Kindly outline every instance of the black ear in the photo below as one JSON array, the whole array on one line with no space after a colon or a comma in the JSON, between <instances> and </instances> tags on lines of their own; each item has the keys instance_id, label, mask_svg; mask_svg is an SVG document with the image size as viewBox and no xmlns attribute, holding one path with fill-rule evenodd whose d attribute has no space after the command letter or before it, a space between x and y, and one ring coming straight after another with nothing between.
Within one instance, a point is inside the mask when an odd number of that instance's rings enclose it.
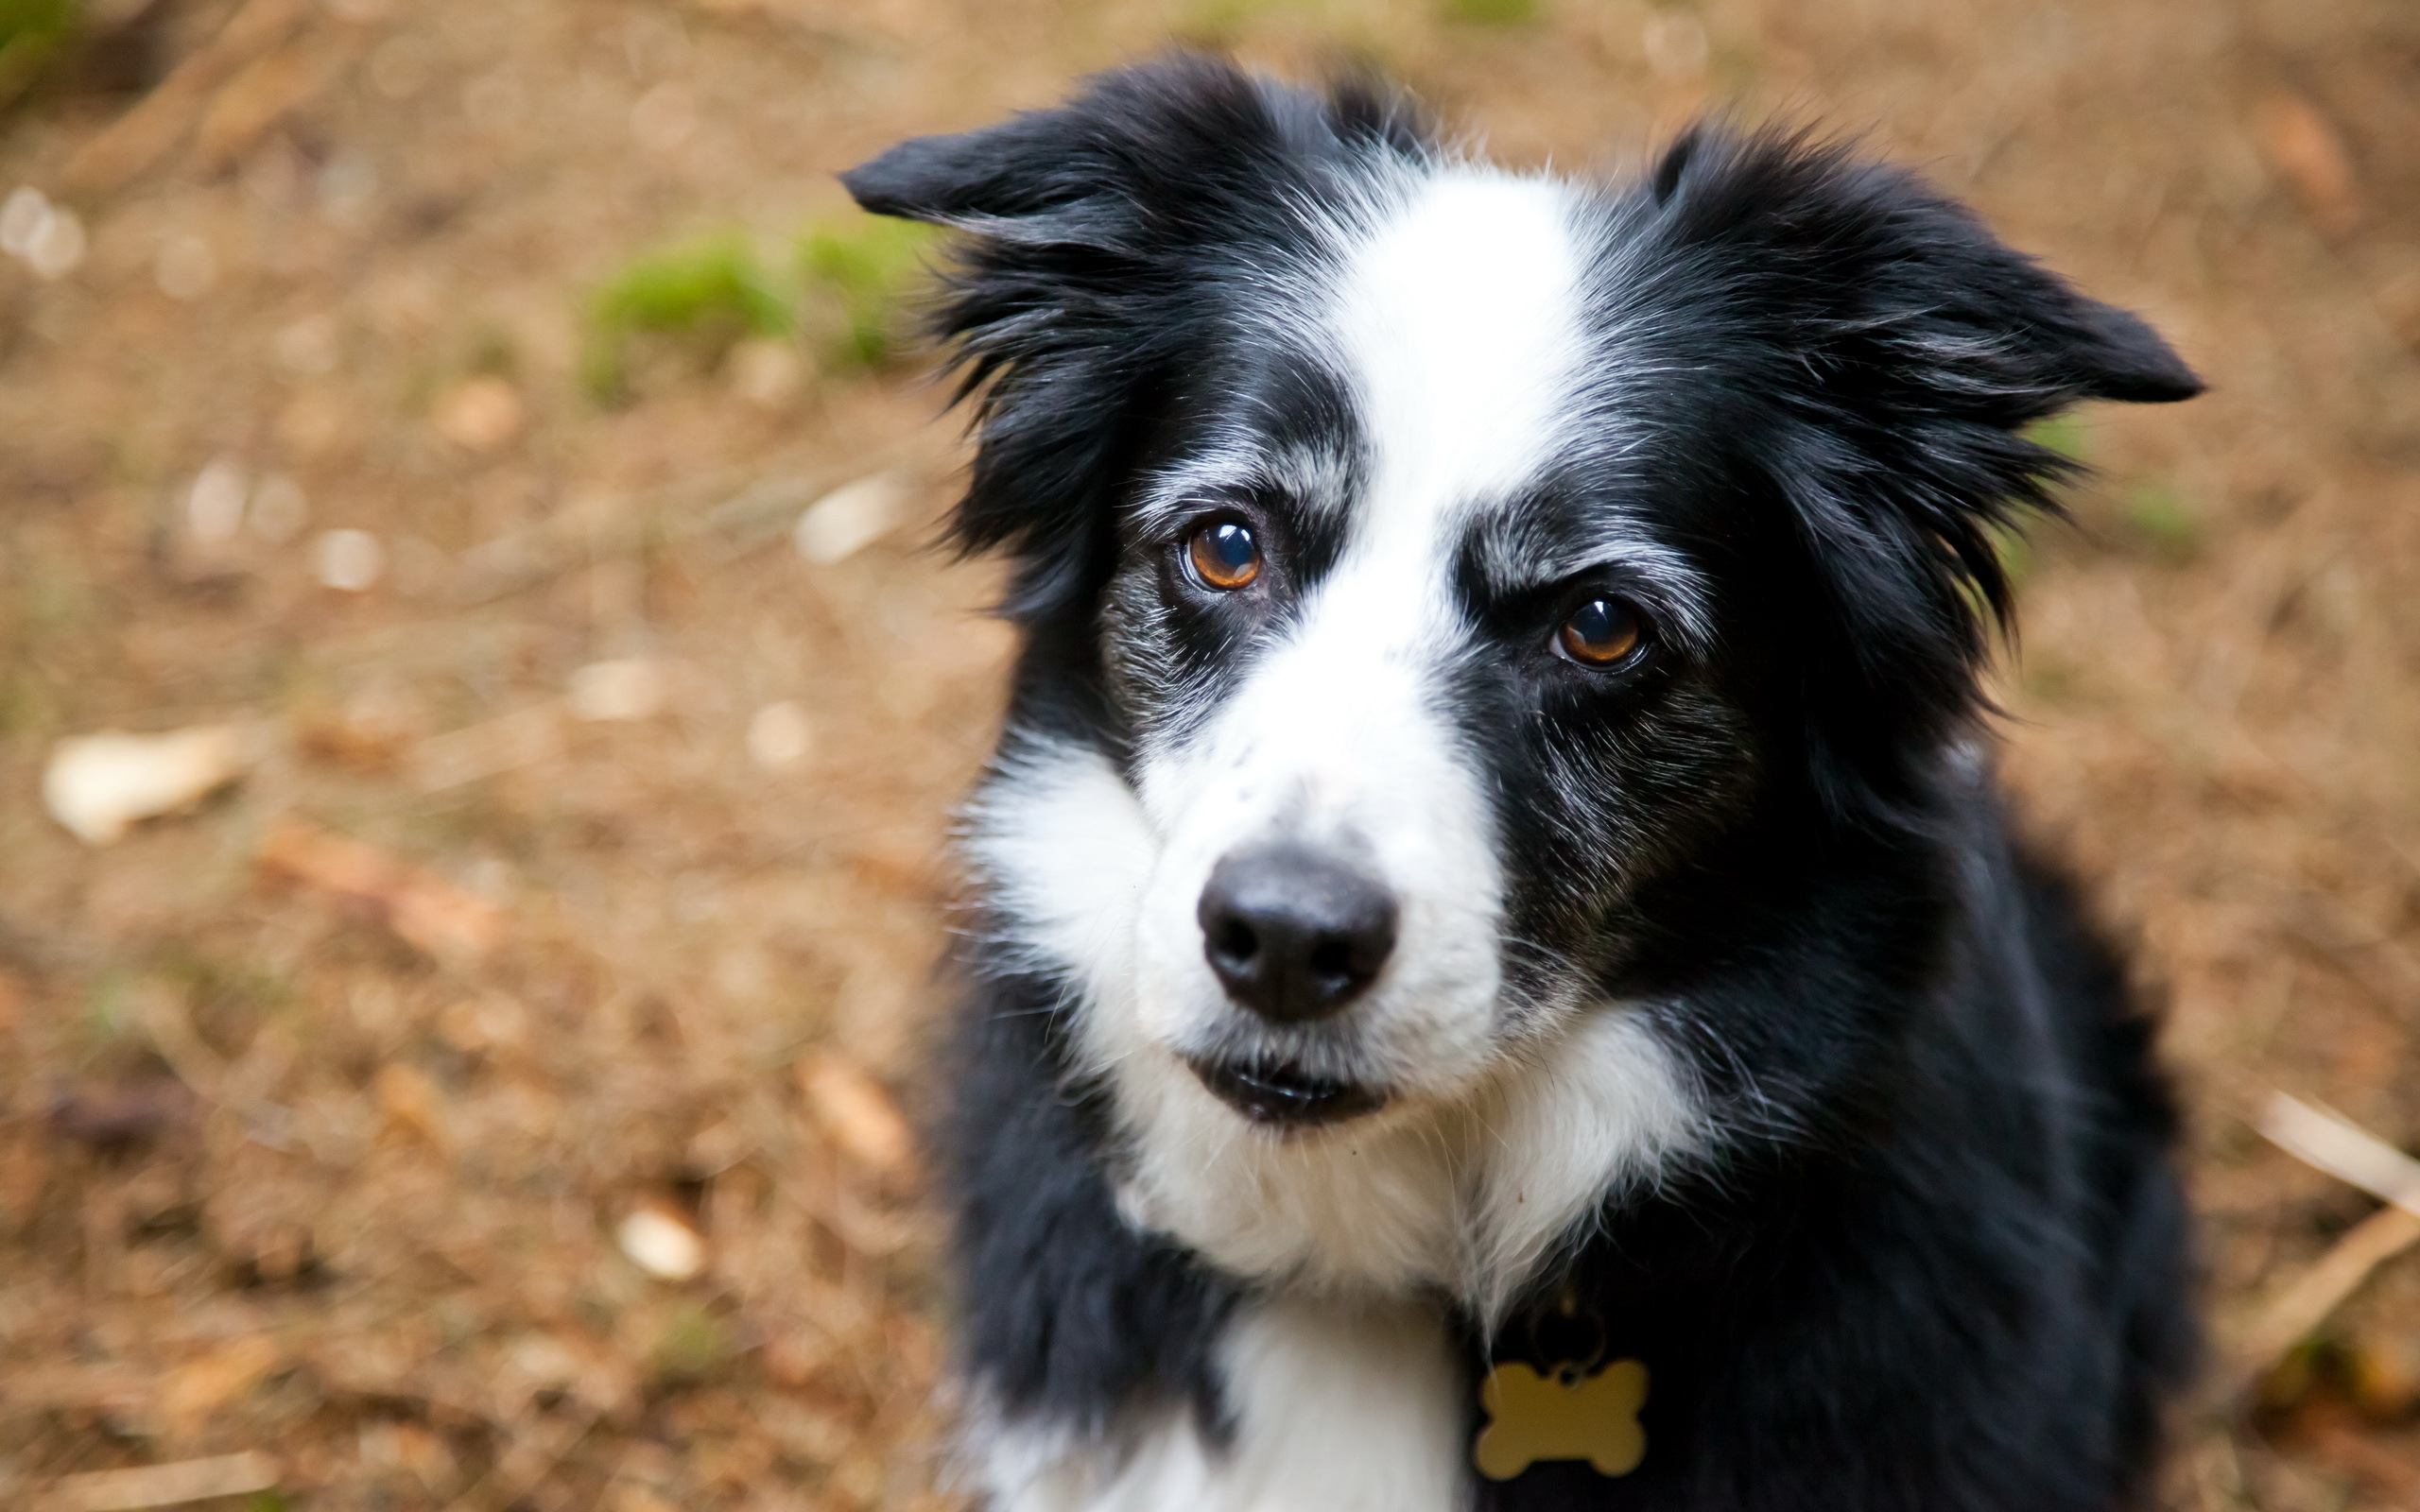
<instances>
[{"instance_id":1,"label":"black ear","mask_svg":"<svg viewBox=\"0 0 2420 1512\"><path fill-rule=\"evenodd\" d=\"M841 177L864 209L953 227L967 232L931 323L962 372L961 397L977 393L978 454L952 534L962 550L1008 547L1019 560L1007 610L1028 620L1078 601L1106 570L1111 505L1142 439L1167 403L1176 365L1223 316L1207 290L1301 240L1296 223L1321 177L1366 154L1425 151L1417 124L1400 102L1362 84L1317 96L1273 85L1219 60L1182 53L1158 62L1098 76L1069 104L960 135L911 139Z\"/></svg>"},{"instance_id":2,"label":"black ear","mask_svg":"<svg viewBox=\"0 0 2420 1512\"><path fill-rule=\"evenodd\" d=\"M1800 134L1735 135L1702 128L1672 147L1650 180L1666 254L1696 271L1703 322L1734 369L1729 388L1759 412L1750 451L1761 490L1785 499L1821 593L1798 617L1837 633L1809 637L1803 680L1821 782L1843 805L1898 801L1945 736L1979 709L1977 674L1987 648L1986 621L2007 625L2011 593L1995 538L2030 511L2056 511L2053 490L2075 464L2026 438L2023 428L2082 400L2179 401L2202 391L2202 382L2141 319L2087 297L1996 239L1972 214L1903 172Z\"/></svg>"}]
</instances>

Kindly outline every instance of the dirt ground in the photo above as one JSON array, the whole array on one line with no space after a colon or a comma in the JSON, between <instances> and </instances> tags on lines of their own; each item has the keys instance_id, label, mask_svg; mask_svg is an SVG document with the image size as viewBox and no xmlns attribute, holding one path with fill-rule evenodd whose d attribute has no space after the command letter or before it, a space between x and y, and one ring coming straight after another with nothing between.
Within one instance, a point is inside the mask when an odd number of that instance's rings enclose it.
<instances>
[{"instance_id":1,"label":"dirt ground","mask_svg":"<svg viewBox=\"0 0 2420 1512\"><path fill-rule=\"evenodd\" d=\"M920 549L959 455L914 356L864 365L812 333L645 340L619 387L596 381L596 295L649 252L720 233L777 266L804 227L857 235L831 174L897 139L1050 101L1074 76L1189 37L1298 73L1375 61L1512 162L1623 168L1695 112L1786 113L1857 129L1979 206L2007 237L2168 331L2214 391L2173 410L2093 413L2061 436L2100 470L2025 562L2023 649L2005 675L2007 769L2030 830L2074 859L2138 953L2188 1105L2219 1364L2264 1306L2378 1204L2267 1145L2251 1124L2273 1089L2321 1100L2398 1145L2420 1143L2420 12L2398 0L1201 0L1181 5L981 0L93 0L90 43L57 57L0 120L0 195L26 184L0 294L0 1503L108 1506L219 1487L264 1508L907 1508L943 1505L931 1235L899 1137L951 890L945 816L992 738L1009 638L979 614L994 577ZM2251 1396L2187 1416L2168 1496L2179 1508L2420 1507L2420 1259L2390 1260ZM195 809L88 846L44 812L43 769L64 737L225 725L236 780ZM803 506L863 478L853 503L792 545ZM164 1466L163 1486L63 1478Z\"/></svg>"}]
</instances>

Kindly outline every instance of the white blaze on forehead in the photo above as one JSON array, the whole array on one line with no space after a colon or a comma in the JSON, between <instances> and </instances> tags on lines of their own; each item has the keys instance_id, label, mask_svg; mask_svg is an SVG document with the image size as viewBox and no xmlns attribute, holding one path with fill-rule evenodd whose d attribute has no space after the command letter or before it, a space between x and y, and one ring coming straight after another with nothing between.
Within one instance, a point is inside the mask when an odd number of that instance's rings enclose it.
<instances>
[{"instance_id":1,"label":"white blaze on forehead","mask_svg":"<svg viewBox=\"0 0 2420 1512\"><path fill-rule=\"evenodd\" d=\"M1478 170L1451 170L1418 184L1344 261L1329 322L1363 430L1372 476L1354 536L1372 545L1409 539L1435 550L1463 506L1501 496L1532 475L1551 455L1583 353L1583 249L1574 231L1572 191L1563 184Z\"/></svg>"}]
</instances>

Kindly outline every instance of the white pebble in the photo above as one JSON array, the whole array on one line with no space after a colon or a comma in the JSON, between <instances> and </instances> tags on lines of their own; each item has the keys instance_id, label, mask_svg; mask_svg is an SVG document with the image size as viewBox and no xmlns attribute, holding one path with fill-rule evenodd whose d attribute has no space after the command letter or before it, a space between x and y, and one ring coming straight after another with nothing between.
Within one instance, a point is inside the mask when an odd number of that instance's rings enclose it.
<instances>
[{"instance_id":1,"label":"white pebble","mask_svg":"<svg viewBox=\"0 0 2420 1512\"><path fill-rule=\"evenodd\" d=\"M376 537L358 529L337 529L322 533L313 545L313 564L316 576L324 586L345 592L363 593L378 582L386 569L386 551Z\"/></svg>"},{"instance_id":2,"label":"white pebble","mask_svg":"<svg viewBox=\"0 0 2420 1512\"><path fill-rule=\"evenodd\" d=\"M616 1240L624 1254L647 1273L666 1280L679 1281L695 1278L703 1268L705 1257L703 1241L686 1223L659 1208L643 1207L631 1211L616 1228Z\"/></svg>"},{"instance_id":3,"label":"white pebble","mask_svg":"<svg viewBox=\"0 0 2420 1512\"><path fill-rule=\"evenodd\" d=\"M805 758L812 745L812 728L804 708L790 700L779 700L766 704L755 712L747 730L746 741L748 752L757 765L772 772L793 767Z\"/></svg>"}]
</instances>

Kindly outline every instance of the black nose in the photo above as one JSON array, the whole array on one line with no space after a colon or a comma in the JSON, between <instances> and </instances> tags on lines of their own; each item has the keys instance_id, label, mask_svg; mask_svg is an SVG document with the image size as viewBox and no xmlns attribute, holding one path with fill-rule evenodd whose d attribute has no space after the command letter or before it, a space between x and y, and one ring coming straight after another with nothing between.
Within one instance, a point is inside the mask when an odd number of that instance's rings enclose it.
<instances>
[{"instance_id":1,"label":"black nose","mask_svg":"<svg viewBox=\"0 0 2420 1512\"><path fill-rule=\"evenodd\" d=\"M1273 846L1230 854L1216 865L1197 908L1208 962L1236 1003L1271 1021L1293 1023L1337 1013L1368 987L1383 966L1395 941L1397 908L1388 889L1351 865L1299 846Z\"/></svg>"}]
</instances>

